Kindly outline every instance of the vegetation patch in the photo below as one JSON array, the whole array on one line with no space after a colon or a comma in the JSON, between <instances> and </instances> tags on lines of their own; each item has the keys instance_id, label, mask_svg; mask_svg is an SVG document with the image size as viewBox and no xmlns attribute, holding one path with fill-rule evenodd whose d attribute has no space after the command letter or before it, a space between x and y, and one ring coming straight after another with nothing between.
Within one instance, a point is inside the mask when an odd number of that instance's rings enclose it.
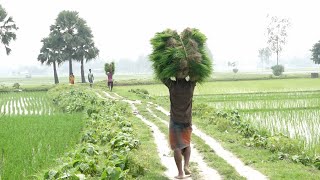
<instances>
[{"instance_id":1,"label":"vegetation patch","mask_svg":"<svg viewBox=\"0 0 320 180\"><path fill-rule=\"evenodd\" d=\"M66 112L84 112L86 117L86 126L82 134L81 143L72 151L62 158L60 165L48 171L44 175L44 179L71 178L78 179L83 177L88 178L115 179L134 179L144 174L144 168L131 158L130 153L139 146L140 142L134 136L132 124L127 118L130 114L127 105L97 98L94 91L75 86L60 86L49 92L55 103Z\"/></svg>"},{"instance_id":2,"label":"vegetation patch","mask_svg":"<svg viewBox=\"0 0 320 180\"><path fill-rule=\"evenodd\" d=\"M63 155L67 151L73 148L79 140L81 130L83 127L83 121L80 114L56 114L54 115L48 115L8 116L0 116L0 179L32 179L32 175L44 168L47 168L56 163L56 159Z\"/></svg>"},{"instance_id":3,"label":"vegetation patch","mask_svg":"<svg viewBox=\"0 0 320 180\"><path fill-rule=\"evenodd\" d=\"M143 89L131 89L127 92L130 92L138 95L140 98L145 99L155 99L152 97L151 96L147 90Z\"/></svg>"},{"instance_id":4,"label":"vegetation patch","mask_svg":"<svg viewBox=\"0 0 320 180\"><path fill-rule=\"evenodd\" d=\"M5 93L0 93L0 114L9 115L52 115L54 112L54 108L52 104L47 97L47 96L46 92L3 92Z\"/></svg>"},{"instance_id":5,"label":"vegetation patch","mask_svg":"<svg viewBox=\"0 0 320 180\"><path fill-rule=\"evenodd\" d=\"M222 130L227 133L232 128L236 132L242 135L243 139L242 140L245 146L252 147L260 147L268 150L273 153L275 153L277 158L274 156L270 157L270 160L282 160L287 159L297 163L299 162L305 165L310 166L314 166L319 169L319 157L308 153L303 151L304 147L302 142L296 139L292 139L282 134L278 134L272 135L265 130L258 130L247 121L243 121L237 111L223 112L225 111L216 111L204 104L200 104L194 108L194 115L195 115L202 119L206 119L211 125L216 125L216 128L221 131ZM225 127L221 128L221 124L225 124L226 122L221 123L220 121L230 121L227 123L233 126Z\"/></svg>"}]
</instances>

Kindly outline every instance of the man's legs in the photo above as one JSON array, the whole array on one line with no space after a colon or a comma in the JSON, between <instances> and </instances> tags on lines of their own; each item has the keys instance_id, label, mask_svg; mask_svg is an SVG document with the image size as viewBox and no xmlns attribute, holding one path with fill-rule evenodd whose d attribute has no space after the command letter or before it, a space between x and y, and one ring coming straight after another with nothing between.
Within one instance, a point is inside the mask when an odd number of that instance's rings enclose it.
<instances>
[{"instance_id":1,"label":"man's legs","mask_svg":"<svg viewBox=\"0 0 320 180\"><path fill-rule=\"evenodd\" d=\"M186 175L190 175L191 173L189 169L189 163L191 152L191 147L189 146L187 147L182 150L182 154L184 157L184 171Z\"/></svg>"},{"instance_id":2,"label":"man's legs","mask_svg":"<svg viewBox=\"0 0 320 180\"><path fill-rule=\"evenodd\" d=\"M174 157L176 165L178 169L178 176L177 176L174 178L181 179L183 178L182 163L182 154L180 149L175 149L174 152Z\"/></svg>"}]
</instances>

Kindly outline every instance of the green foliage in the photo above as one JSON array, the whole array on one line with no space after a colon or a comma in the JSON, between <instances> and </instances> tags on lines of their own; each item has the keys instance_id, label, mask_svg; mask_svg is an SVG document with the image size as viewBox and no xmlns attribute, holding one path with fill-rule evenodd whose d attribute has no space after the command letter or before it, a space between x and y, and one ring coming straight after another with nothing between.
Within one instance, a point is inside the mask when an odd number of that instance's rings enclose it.
<instances>
[{"instance_id":1,"label":"green foliage","mask_svg":"<svg viewBox=\"0 0 320 180\"><path fill-rule=\"evenodd\" d=\"M320 156L319 156L315 158L314 163L315 167L319 169L320 171Z\"/></svg>"},{"instance_id":2,"label":"green foliage","mask_svg":"<svg viewBox=\"0 0 320 180\"><path fill-rule=\"evenodd\" d=\"M79 13L75 11L61 11L58 16L56 20L55 24L50 27L50 33L49 37L56 36L60 39L54 45L58 47L58 49L61 53L60 58L64 61L69 61L69 65L70 75L72 72L72 61L70 60L75 60L81 62L82 66L81 67L81 78L83 83L85 81L84 72L84 65L83 67L84 60L89 61L96 58L99 54L99 50L95 46L93 39L92 31L84 19L79 17Z\"/></svg>"},{"instance_id":3,"label":"green foliage","mask_svg":"<svg viewBox=\"0 0 320 180\"><path fill-rule=\"evenodd\" d=\"M57 159L65 153L74 148L80 137L80 132L84 125L81 114L56 114L52 115L36 115L14 116L0 116L0 130L1 134L0 143L0 176L4 179L33 179L32 176L40 171L44 168L48 168L57 163Z\"/></svg>"},{"instance_id":4,"label":"green foliage","mask_svg":"<svg viewBox=\"0 0 320 180\"><path fill-rule=\"evenodd\" d=\"M277 76L283 75L282 74L284 71L284 66L282 65L275 65L271 67L272 70L274 75Z\"/></svg>"},{"instance_id":5,"label":"green foliage","mask_svg":"<svg viewBox=\"0 0 320 180\"><path fill-rule=\"evenodd\" d=\"M55 31L52 31L49 36L49 37L42 39L42 41L41 41L43 44L40 50L40 54L39 54L37 59L42 63L40 64L45 64L49 66L52 65L53 65L54 76L55 84L57 84L59 83L57 71L57 65L59 65L67 58L63 51L62 51L64 44L60 42L63 42L63 39L59 32Z\"/></svg>"},{"instance_id":6,"label":"green foliage","mask_svg":"<svg viewBox=\"0 0 320 180\"><path fill-rule=\"evenodd\" d=\"M5 46L7 56L8 55L9 55L11 51L11 50L9 47L11 40L16 40L16 35L15 31L19 29L18 28L13 20L13 18L12 17L8 17L6 10L0 5L0 24L1 22L0 29L0 39L1 43Z\"/></svg>"},{"instance_id":7,"label":"green foliage","mask_svg":"<svg viewBox=\"0 0 320 180\"><path fill-rule=\"evenodd\" d=\"M67 85L62 85L52 89L48 91L50 97L52 97L52 101L56 106L60 107L63 112L71 113L76 112L82 112L86 109L87 105L96 105L101 102L97 100L97 99L94 94L88 92L88 90L84 88L76 87L71 87ZM66 87L69 91L65 91Z\"/></svg>"},{"instance_id":8,"label":"green foliage","mask_svg":"<svg viewBox=\"0 0 320 180\"><path fill-rule=\"evenodd\" d=\"M171 77L184 78L189 76L191 81L202 82L211 75L212 69L212 62L207 53L205 44L206 40L205 35L201 33L198 29L191 28L187 28L179 35L175 30L168 29L162 32L158 32L151 40L151 43L153 47L153 51L150 57L151 62L157 78L163 81L167 80Z\"/></svg>"},{"instance_id":9,"label":"green foliage","mask_svg":"<svg viewBox=\"0 0 320 180\"><path fill-rule=\"evenodd\" d=\"M20 84L18 83L14 83L13 86L14 89L19 89L20 88Z\"/></svg>"},{"instance_id":10,"label":"green foliage","mask_svg":"<svg viewBox=\"0 0 320 180\"><path fill-rule=\"evenodd\" d=\"M136 94L142 98L145 99L155 99L152 97L151 96L147 90L143 89L131 89L127 92L131 92Z\"/></svg>"},{"instance_id":11,"label":"green foliage","mask_svg":"<svg viewBox=\"0 0 320 180\"><path fill-rule=\"evenodd\" d=\"M135 165L128 156L130 152L138 147L140 143L134 136L131 123L126 119L130 114L125 104L121 104L111 101L99 99L91 89L85 89L80 87L68 86L60 86L50 91L50 93L56 104L61 108L71 113L81 111L86 113L87 119L87 125L83 133L81 140L81 142L75 150L63 158L63 165L54 169L55 172L59 173L58 178L77 176L82 176L86 178L115 179L128 179L132 178L131 172L135 173L135 171L130 171L130 165ZM50 170L45 174L44 179L50 179L47 175L54 170Z\"/></svg>"},{"instance_id":12,"label":"green foliage","mask_svg":"<svg viewBox=\"0 0 320 180\"><path fill-rule=\"evenodd\" d=\"M112 76L115 72L115 63L113 62L109 63L105 63L104 68L106 74L108 74L108 72L112 74Z\"/></svg>"},{"instance_id":13,"label":"green foliage","mask_svg":"<svg viewBox=\"0 0 320 180\"><path fill-rule=\"evenodd\" d=\"M313 60L315 64L320 64L320 41L316 42L318 43L315 43L310 51L312 52L312 55L311 60Z\"/></svg>"},{"instance_id":14,"label":"green foliage","mask_svg":"<svg viewBox=\"0 0 320 180\"><path fill-rule=\"evenodd\" d=\"M275 155L269 159L274 160L282 160L287 159L297 163L300 163L307 166L312 165L319 168L319 157L314 157L308 154L303 151L304 147L302 141L296 139L292 139L282 134L278 134L272 135L264 130L259 130L255 128L247 121L243 121L238 112L239 111L233 110L229 112L223 111L217 111L205 104L196 104L193 108L193 115L197 116L202 119L206 119L210 124L214 124L220 132L228 131L229 128L233 128L238 133L242 135L244 141L246 146L251 147L259 147L267 149Z\"/></svg>"},{"instance_id":15,"label":"green foliage","mask_svg":"<svg viewBox=\"0 0 320 180\"><path fill-rule=\"evenodd\" d=\"M296 139L292 139L282 134L278 134L268 138L267 146L270 151L275 152L284 152L292 154L297 153L299 153L303 151L303 145L300 141Z\"/></svg>"}]
</instances>

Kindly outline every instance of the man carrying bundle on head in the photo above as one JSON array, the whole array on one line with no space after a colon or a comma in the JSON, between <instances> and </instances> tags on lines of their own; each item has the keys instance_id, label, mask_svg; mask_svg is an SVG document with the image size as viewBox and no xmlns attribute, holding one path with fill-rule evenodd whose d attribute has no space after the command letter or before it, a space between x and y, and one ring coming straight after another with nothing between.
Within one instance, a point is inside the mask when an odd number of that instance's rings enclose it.
<instances>
[{"instance_id":1,"label":"man carrying bundle on head","mask_svg":"<svg viewBox=\"0 0 320 180\"><path fill-rule=\"evenodd\" d=\"M113 75L115 71L115 64L116 63L112 62L109 64L110 63L105 63L104 70L105 68L105 72L107 76L107 82L108 88L111 92L113 88Z\"/></svg>"},{"instance_id":2,"label":"man carrying bundle on head","mask_svg":"<svg viewBox=\"0 0 320 180\"><path fill-rule=\"evenodd\" d=\"M107 82L109 90L112 91L113 85L113 80L112 73L111 72L107 72Z\"/></svg>"},{"instance_id":3,"label":"man carrying bundle on head","mask_svg":"<svg viewBox=\"0 0 320 180\"><path fill-rule=\"evenodd\" d=\"M171 149L174 151L174 157L178 171L177 179L183 179L185 175L190 176L189 163L191 153L191 149L190 145L192 129L192 101L194 89L197 82L202 82L211 75L212 67L212 63L208 57L204 46L206 38L199 30L187 28L180 35L175 31L169 29L160 33L156 33L155 37L151 39L151 43L153 46L153 52L150 56L156 76L168 87L170 96L170 116L169 137ZM182 155L184 160L183 170L182 168Z\"/></svg>"}]
</instances>

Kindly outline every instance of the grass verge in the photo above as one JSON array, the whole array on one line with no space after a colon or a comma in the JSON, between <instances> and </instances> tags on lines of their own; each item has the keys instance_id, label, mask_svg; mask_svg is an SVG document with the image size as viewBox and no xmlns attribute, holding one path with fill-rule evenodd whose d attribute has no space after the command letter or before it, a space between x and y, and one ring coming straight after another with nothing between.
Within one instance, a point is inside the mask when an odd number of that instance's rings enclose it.
<instances>
[{"instance_id":1,"label":"grass verge","mask_svg":"<svg viewBox=\"0 0 320 180\"><path fill-rule=\"evenodd\" d=\"M133 128L135 133L135 137L141 141L142 142L137 150L135 150L131 153L131 157L133 161L140 165L140 166L145 167L145 171L143 175L139 177L139 179L144 180L154 180L152 179L161 180L167 180L168 178L164 176L165 167L161 164L153 137L152 133L148 126L146 125L137 118L131 118L133 119L129 121L133 124Z\"/></svg>"}]
</instances>

